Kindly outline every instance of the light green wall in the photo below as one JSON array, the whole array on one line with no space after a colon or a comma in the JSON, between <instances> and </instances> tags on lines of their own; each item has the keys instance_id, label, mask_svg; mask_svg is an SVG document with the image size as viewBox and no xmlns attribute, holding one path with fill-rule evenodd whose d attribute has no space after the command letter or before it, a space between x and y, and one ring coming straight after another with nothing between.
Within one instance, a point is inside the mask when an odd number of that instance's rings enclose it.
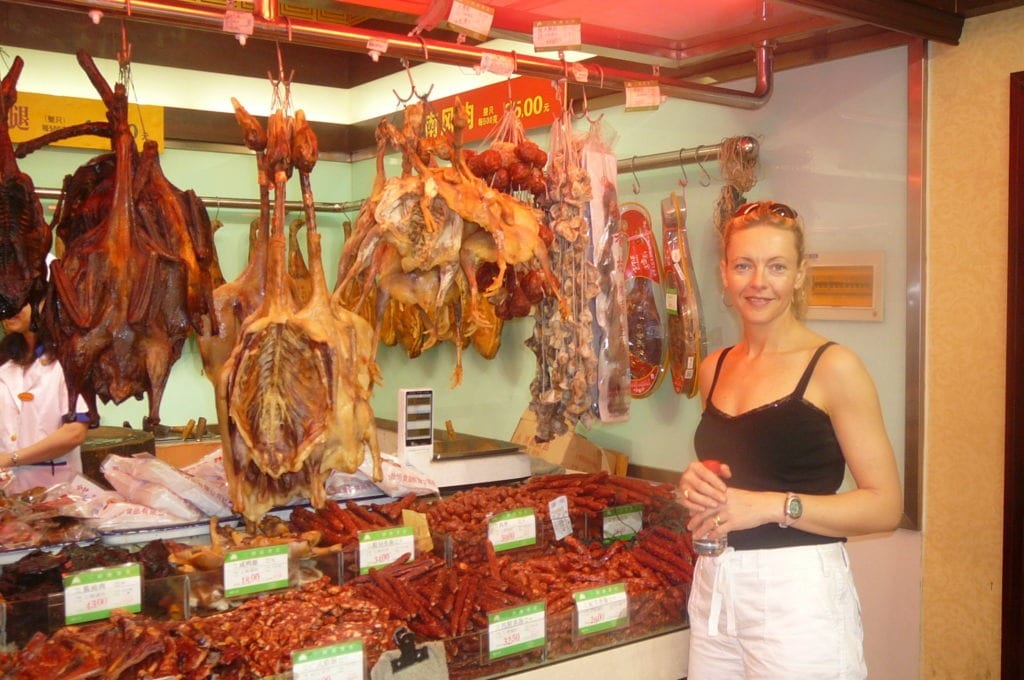
<instances>
[{"instance_id":1,"label":"light green wall","mask_svg":"<svg viewBox=\"0 0 1024 680\"><path fill-rule=\"evenodd\" d=\"M824 333L854 347L862 355L878 381L888 426L898 450L903 446L903 382L906 52L896 49L777 74L772 101L756 112L671 100L656 111L625 113L619 108L606 110L602 122L617 132L616 157L626 158L721 142L724 138L748 134L761 137L762 179L749 195L755 198L775 198L795 206L806 219L810 249L826 251L875 249L886 251L886 317L883 323L817 322ZM375 391L374 407L379 416L394 417L397 390L402 387L434 387L438 421L450 419L459 431L509 438L529 401L528 386L535 369L534 356L522 343L532 330L531 318L507 324L498 358L488 362L467 350L463 386L451 391L448 386L455 353L446 345L411 361L399 350L383 347L379 356L385 383ZM699 413L699 402L677 396L666 382L651 398L633 402L630 421L582 432L602 445L630 454L633 463L678 470L692 457L692 435ZM696 166L688 167L688 225L712 347L735 340L737 326L721 304L717 270L718 252L710 217L721 186L717 163L707 166L716 181L702 188ZM254 159L251 155L170 150L163 157L164 171L173 182L207 197L255 197L256 191ZM160 411L164 424L181 424L200 415L215 421L212 388L203 376L193 340L175 367ZM373 175L373 160L349 164L321 161L313 172L313 191L318 202L341 202L365 197ZM227 225L215 237L226 277L234 277L244 262L248 225L256 212L218 209L211 203L209 212ZM640 194L631 193L632 176L620 177L620 202L639 201L654 214L656 231L660 233L659 200L680 189L681 170L672 168L639 173ZM40 186L59 186L60 179L92 154L47 149L31 156L22 166ZM329 285L333 285L342 238L340 214L320 215ZM136 401L101 408L104 424L140 423L146 405ZM392 157L388 173L397 173ZM543 146L547 134L536 135ZM298 198L297 185L288 194Z\"/></svg>"}]
</instances>

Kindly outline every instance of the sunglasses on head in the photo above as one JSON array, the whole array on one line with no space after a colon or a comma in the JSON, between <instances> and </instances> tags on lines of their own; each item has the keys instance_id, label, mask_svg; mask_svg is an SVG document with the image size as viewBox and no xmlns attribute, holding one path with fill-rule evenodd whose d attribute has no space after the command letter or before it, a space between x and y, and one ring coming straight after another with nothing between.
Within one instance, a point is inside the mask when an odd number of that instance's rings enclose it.
<instances>
[{"instance_id":1,"label":"sunglasses on head","mask_svg":"<svg viewBox=\"0 0 1024 680\"><path fill-rule=\"evenodd\" d=\"M770 204L768 211L772 214L789 219L796 219L798 215L796 211L787 205L768 201L757 201L744 204L735 210L732 217L744 217L760 209L762 205Z\"/></svg>"}]
</instances>

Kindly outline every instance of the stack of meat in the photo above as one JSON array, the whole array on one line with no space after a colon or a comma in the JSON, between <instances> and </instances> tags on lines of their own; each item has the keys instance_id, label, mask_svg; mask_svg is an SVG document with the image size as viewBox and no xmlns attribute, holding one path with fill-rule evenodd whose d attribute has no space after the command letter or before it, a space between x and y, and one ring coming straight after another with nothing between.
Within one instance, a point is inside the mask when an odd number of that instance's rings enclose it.
<instances>
[{"instance_id":1,"label":"stack of meat","mask_svg":"<svg viewBox=\"0 0 1024 680\"><path fill-rule=\"evenodd\" d=\"M368 322L332 301L325 282L310 176L318 155L317 141L302 111L289 115L286 95L268 119L266 131L237 101L233 102L247 145L256 151L264 219L259 226L258 246L252 254L243 284L253 287L240 301L257 303L249 315L229 314L217 340L208 333L201 346L205 363L216 367L218 411L227 418L222 433L223 456L233 508L253 523L272 507L300 496L309 498L315 508L326 501L325 481L333 470L355 473L369 448L373 459L373 478L380 480L380 459L374 417L369 402L374 382L379 381L379 370L374 359L374 336ZM285 182L298 169L305 211L310 292L305 304L300 304L286 261ZM237 282L225 283L232 298L238 294ZM212 350L228 359L221 364L206 353ZM272 191L274 204L270 216L269 197Z\"/></svg>"}]
</instances>

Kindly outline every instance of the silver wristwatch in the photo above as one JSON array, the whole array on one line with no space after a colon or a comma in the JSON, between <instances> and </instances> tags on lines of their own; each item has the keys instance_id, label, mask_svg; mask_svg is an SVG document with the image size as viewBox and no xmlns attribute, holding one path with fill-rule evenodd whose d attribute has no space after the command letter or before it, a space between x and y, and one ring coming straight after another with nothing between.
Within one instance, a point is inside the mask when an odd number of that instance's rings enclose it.
<instances>
[{"instance_id":1,"label":"silver wristwatch","mask_svg":"<svg viewBox=\"0 0 1024 680\"><path fill-rule=\"evenodd\" d=\"M788 528L798 519L802 516L803 508L801 497L791 492L786 495L784 507L784 521L779 523L779 527Z\"/></svg>"}]
</instances>

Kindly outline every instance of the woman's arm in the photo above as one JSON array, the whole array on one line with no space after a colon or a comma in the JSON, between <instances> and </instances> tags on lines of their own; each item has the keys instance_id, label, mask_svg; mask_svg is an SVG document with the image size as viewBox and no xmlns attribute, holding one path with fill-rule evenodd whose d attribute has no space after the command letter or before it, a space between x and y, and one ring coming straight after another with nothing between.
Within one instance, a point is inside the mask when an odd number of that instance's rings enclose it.
<instances>
[{"instance_id":1,"label":"woman's arm","mask_svg":"<svg viewBox=\"0 0 1024 680\"><path fill-rule=\"evenodd\" d=\"M20 449L16 453L18 462L14 463L14 454L0 454L0 467L9 468L18 465L46 462L58 458L80 445L85 441L88 430L88 424L75 421L64 424L48 436L30 445Z\"/></svg>"},{"instance_id":2,"label":"woman's arm","mask_svg":"<svg viewBox=\"0 0 1024 680\"><path fill-rule=\"evenodd\" d=\"M807 531L832 536L851 536L892 530L898 526L902 516L902 493L894 452L886 431L876 388L867 370L854 352L842 346L835 346L824 352L807 398L822 405L829 414L844 456L857 488L837 495L803 497L804 511L796 526ZM781 522L783 500L779 500L777 514Z\"/></svg>"}]
</instances>

